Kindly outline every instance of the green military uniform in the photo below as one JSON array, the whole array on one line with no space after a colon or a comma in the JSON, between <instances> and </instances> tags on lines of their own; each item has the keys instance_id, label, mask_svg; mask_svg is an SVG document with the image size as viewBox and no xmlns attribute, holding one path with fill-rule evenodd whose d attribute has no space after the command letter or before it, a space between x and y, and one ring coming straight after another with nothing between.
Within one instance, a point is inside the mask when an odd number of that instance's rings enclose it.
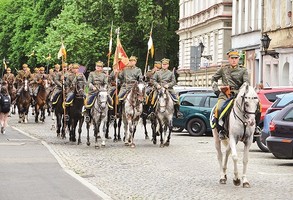
<instances>
[{"instance_id":1,"label":"green military uniform","mask_svg":"<svg viewBox=\"0 0 293 200\"><path fill-rule=\"evenodd\" d=\"M89 94L97 93L97 89L98 91L100 86L104 87L107 83L107 77L105 73L104 72L100 72L94 71L92 73L91 71L88 77Z\"/></svg>"},{"instance_id":2,"label":"green military uniform","mask_svg":"<svg viewBox=\"0 0 293 200\"><path fill-rule=\"evenodd\" d=\"M32 75L30 71L29 72L28 67L25 63L23 66L23 68L27 68L27 70L23 70L23 69L19 71L16 77L18 92L17 90L17 95L18 97L23 87L22 82L26 79L29 81L33 80L32 79ZM29 87L30 96L31 95L33 95L32 92L31 88Z\"/></svg>"},{"instance_id":3,"label":"green military uniform","mask_svg":"<svg viewBox=\"0 0 293 200\"><path fill-rule=\"evenodd\" d=\"M7 74L6 72L3 76L3 81L5 81L9 84L13 85L15 81L15 77L13 73L11 73L11 69L9 68L7 68Z\"/></svg>"},{"instance_id":4,"label":"green military uniform","mask_svg":"<svg viewBox=\"0 0 293 200\"><path fill-rule=\"evenodd\" d=\"M36 74L35 75L32 81L31 80L31 84L35 84L36 86L34 88L33 93L34 97L36 97L38 92L39 87L38 82L39 84L40 80L49 78L48 77L48 75L44 73L44 67L41 67L40 70L40 72Z\"/></svg>"},{"instance_id":5,"label":"green military uniform","mask_svg":"<svg viewBox=\"0 0 293 200\"><path fill-rule=\"evenodd\" d=\"M143 80L142 79L142 74L141 69L135 66L127 66L123 71L119 73L118 77L120 81L122 84L121 88L119 92L119 100L123 100L123 99L125 95L133 86L135 82Z\"/></svg>"},{"instance_id":6,"label":"green military uniform","mask_svg":"<svg viewBox=\"0 0 293 200\"><path fill-rule=\"evenodd\" d=\"M224 86L229 86L231 91L231 94L235 96L238 94L239 89L242 85L245 82L249 83L248 74L247 69L242 67L237 66L234 68L230 66L226 66L217 70L217 71L212 78L212 87L215 92L219 94L217 108L218 115L224 103L229 97L223 92L219 90L218 85L218 80L221 79Z\"/></svg>"}]
</instances>

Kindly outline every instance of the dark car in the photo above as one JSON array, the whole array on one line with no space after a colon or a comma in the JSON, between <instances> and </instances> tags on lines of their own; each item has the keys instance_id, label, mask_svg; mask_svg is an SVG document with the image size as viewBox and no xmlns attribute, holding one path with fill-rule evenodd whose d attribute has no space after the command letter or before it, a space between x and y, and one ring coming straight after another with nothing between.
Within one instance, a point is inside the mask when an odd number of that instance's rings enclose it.
<instances>
[{"instance_id":1,"label":"dark car","mask_svg":"<svg viewBox=\"0 0 293 200\"><path fill-rule=\"evenodd\" d=\"M263 125L263 121L265 114L267 110L273 103L277 98L277 95L282 94L293 92L293 87L275 87L271 88L265 88L258 91L257 92L261 105L261 120L259 126L262 127Z\"/></svg>"},{"instance_id":2,"label":"dark car","mask_svg":"<svg viewBox=\"0 0 293 200\"><path fill-rule=\"evenodd\" d=\"M175 86L173 87L175 92L180 96L183 94L188 93L194 93L209 92L213 92L212 88L204 87L196 87L180 86Z\"/></svg>"},{"instance_id":3,"label":"dark car","mask_svg":"<svg viewBox=\"0 0 293 200\"><path fill-rule=\"evenodd\" d=\"M189 134L193 136L197 136L205 134L207 132L211 131L211 129L209 121L210 114L212 109L217 102L217 98L215 94L212 92L201 92L199 93L196 92L192 93L186 93L181 95L180 98L180 110L183 114L183 118L173 118L173 126L178 128L185 129L189 132Z\"/></svg>"},{"instance_id":4,"label":"dark car","mask_svg":"<svg viewBox=\"0 0 293 200\"><path fill-rule=\"evenodd\" d=\"M293 158L293 104L290 104L284 108L278 113L276 115L273 119L270 124L270 135L267 139L266 141L269 149L272 154L277 158Z\"/></svg>"},{"instance_id":5,"label":"dark car","mask_svg":"<svg viewBox=\"0 0 293 200\"><path fill-rule=\"evenodd\" d=\"M264 119L263 124L263 128L261 132L261 135L260 140L261 144L258 143L258 145L262 151L266 152L270 151L269 150L266 145L266 140L268 136L269 138L269 125L274 116L281 110L288 105L293 103L293 92L292 92L290 93L289 93L277 95L277 98L275 102L267 109ZM259 142L258 140L257 142Z\"/></svg>"}]
</instances>

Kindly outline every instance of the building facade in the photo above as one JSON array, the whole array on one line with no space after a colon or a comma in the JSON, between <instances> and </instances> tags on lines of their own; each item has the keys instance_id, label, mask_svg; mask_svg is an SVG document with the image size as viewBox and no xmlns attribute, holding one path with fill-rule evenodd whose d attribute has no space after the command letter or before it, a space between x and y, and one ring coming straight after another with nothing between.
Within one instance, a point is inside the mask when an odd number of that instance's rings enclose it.
<instances>
[{"instance_id":1,"label":"building facade","mask_svg":"<svg viewBox=\"0 0 293 200\"><path fill-rule=\"evenodd\" d=\"M265 86L293 86L293 38L292 15L292 0L263 0L264 9L263 34L267 34L271 39L267 55L263 54L263 71L262 75L263 81ZM273 57L274 53L278 53L277 56Z\"/></svg>"},{"instance_id":2,"label":"building facade","mask_svg":"<svg viewBox=\"0 0 293 200\"><path fill-rule=\"evenodd\" d=\"M262 69L261 62L262 57L261 52L261 43L263 15L263 0L233 0L232 23L232 35L231 39L232 43L232 48L238 49L244 56L244 67L246 67L250 78L250 82L253 87L260 83L261 79L261 73Z\"/></svg>"},{"instance_id":3,"label":"building facade","mask_svg":"<svg viewBox=\"0 0 293 200\"><path fill-rule=\"evenodd\" d=\"M232 0L180 0L179 5L180 5L179 18L179 29L177 33L179 36L179 64L177 73L179 74L178 81L178 85L187 86L202 86L206 87L211 85L211 78L219 66L226 62L226 53L231 47L232 17ZM198 48L202 44L204 48Z\"/></svg>"}]
</instances>

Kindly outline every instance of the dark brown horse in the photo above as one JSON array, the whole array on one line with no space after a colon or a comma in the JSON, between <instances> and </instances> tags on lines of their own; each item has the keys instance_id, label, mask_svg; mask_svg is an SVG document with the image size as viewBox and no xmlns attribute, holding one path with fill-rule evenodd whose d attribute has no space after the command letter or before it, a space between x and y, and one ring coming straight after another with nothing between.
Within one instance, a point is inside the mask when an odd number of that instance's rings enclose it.
<instances>
[{"instance_id":1,"label":"dark brown horse","mask_svg":"<svg viewBox=\"0 0 293 200\"><path fill-rule=\"evenodd\" d=\"M23 84L23 88L21 92L20 93L19 97L17 101L18 112L19 116L19 121L17 122L22 123L20 122L27 123L28 121L28 115L29 107L31 102L31 98L29 90L28 80L26 79L21 83Z\"/></svg>"},{"instance_id":2,"label":"dark brown horse","mask_svg":"<svg viewBox=\"0 0 293 200\"><path fill-rule=\"evenodd\" d=\"M84 90L86 83L83 79L78 79L75 86L75 98L74 98L69 110L69 132L70 130L69 136L69 140L73 142L76 142L76 128L78 123L78 131L79 135L78 140L78 144L82 143L81 142L81 137L82 127L84 120L84 118L82 114L82 109L84 105Z\"/></svg>"},{"instance_id":3,"label":"dark brown horse","mask_svg":"<svg viewBox=\"0 0 293 200\"><path fill-rule=\"evenodd\" d=\"M37 95L35 101L36 99L35 108L35 122L38 123L39 114L41 114L40 117L40 121L44 122L45 118L45 108L47 97L47 90L46 92L47 84L47 80L44 76L43 78L39 80L38 85L38 90Z\"/></svg>"}]
</instances>

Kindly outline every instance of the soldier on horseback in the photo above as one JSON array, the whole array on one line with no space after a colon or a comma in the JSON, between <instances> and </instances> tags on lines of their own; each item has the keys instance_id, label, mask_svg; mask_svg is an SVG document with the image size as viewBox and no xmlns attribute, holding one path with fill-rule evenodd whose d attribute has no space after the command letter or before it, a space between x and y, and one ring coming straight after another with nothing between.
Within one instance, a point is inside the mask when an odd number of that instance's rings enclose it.
<instances>
[{"instance_id":1,"label":"soldier on horseback","mask_svg":"<svg viewBox=\"0 0 293 200\"><path fill-rule=\"evenodd\" d=\"M119 104L120 104L118 113L121 117L122 113L122 104L124 99L126 95L137 81L142 81L143 79L141 69L136 66L137 61L137 57L133 56L132 55L129 59L129 63L122 72L119 73L118 77L121 82L122 85L118 95L119 100Z\"/></svg>"},{"instance_id":2,"label":"soldier on horseback","mask_svg":"<svg viewBox=\"0 0 293 200\"><path fill-rule=\"evenodd\" d=\"M239 91L239 88L245 83L249 83L248 73L247 69L238 65L240 56L238 51L234 49L230 49L227 53L229 64L230 65L222 67L212 76L212 87L215 93L218 97L218 100L214 115L214 122L219 134L220 139L224 139L227 137L227 133L225 132L224 127L219 124L219 118L221 114L224 103L231 97L236 97ZM222 85L219 90L218 83L219 78L222 80ZM259 119L256 119L257 124L259 121Z\"/></svg>"},{"instance_id":3,"label":"soldier on horseback","mask_svg":"<svg viewBox=\"0 0 293 200\"><path fill-rule=\"evenodd\" d=\"M179 101L178 97L175 92L173 88L174 85L176 85L176 79L174 73L168 69L169 65L169 59L163 58L162 61L162 69L154 74L153 77L154 85L158 90L162 87L167 88L170 93L174 102L174 114L176 118L180 118L184 115L179 111Z\"/></svg>"},{"instance_id":4,"label":"soldier on horseback","mask_svg":"<svg viewBox=\"0 0 293 200\"><path fill-rule=\"evenodd\" d=\"M29 69L27 64L24 64L22 65L23 69L19 71L18 72L18 73L16 77L18 91L17 89L17 92L15 101L16 103L18 99L20 94L23 89L23 87L24 87L22 83L23 83L26 78L29 81L33 80L32 79L32 75ZM28 89L31 97L32 95L33 97L33 93L31 87L28 87ZM32 98L32 103L31 101L32 107L35 103L33 99Z\"/></svg>"},{"instance_id":5,"label":"soldier on horseback","mask_svg":"<svg viewBox=\"0 0 293 200\"><path fill-rule=\"evenodd\" d=\"M63 74L60 70L60 66L61 65L57 64L53 67L55 67L54 73L52 79L53 77L52 81L53 81L55 85L55 89L54 87L51 97L51 99L50 99L53 105L54 105L55 101L56 102L59 95L62 91L63 80L64 78Z\"/></svg>"},{"instance_id":6,"label":"soldier on horseback","mask_svg":"<svg viewBox=\"0 0 293 200\"><path fill-rule=\"evenodd\" d=\"M11 73L11 68L7 68L6 71L6 72L3 77L3 81L5 81L10 85L14 85L15 81L15 77L13 73Z\"/></svg>"},{"instance_id":7,"label":"soldier on horseback","mask_svg":"<svg viewBox=\"0 0 293 200\"><path fill-rule=\"evenodd\" d=\"M86 82L86 78L83 73L80 73L79 70L79 64L75 63L74 65L73 63L71 70L73 71L70 73L65 74L65 79L66 79L65 83L66 93L66 98L65 102L66 110L66 114L65 119L69 119L69 117L67 114L69 110L69 108L72 103L75 96L75 92L76 84L81 81ZM83 95L84 98L85 96L85 94L81 94Z\"/></svg>"},{"instance_id":8,"label":"soldier on horseback","mask_svg":"<svg viewBox=\"0 0 293 200\"><path fill-rule=\"evenodd\" d=\"M36 84L36 86L33 91L33 98L35 99L37 95L39 88L40 87L39 84L42 80L47 79L48 75L47 77L47 74L45 74L45 69L44 67L40 67L39 69L39 73L35 74L35 75L33 79L30 83L31 84Z\"/></svg>"},{"instance_id":9,"label":"soldier on horseback","mask_svg":"<svg viewBox=\"0 0 293 200\"><path fill-rule=\"evenodd\" d=\"M96 67L95 71L90 72L89 76L88 77L88 84L89 90L86 103L86 121L89 121L91 107L92 107L94 100L98 93L99 93L100 87L105 87L107 84L107 77L105 73L103 71L103 67L104 63L102 61L98 61L97 63L96 61Z\"/></svg>"}]
</instances>

